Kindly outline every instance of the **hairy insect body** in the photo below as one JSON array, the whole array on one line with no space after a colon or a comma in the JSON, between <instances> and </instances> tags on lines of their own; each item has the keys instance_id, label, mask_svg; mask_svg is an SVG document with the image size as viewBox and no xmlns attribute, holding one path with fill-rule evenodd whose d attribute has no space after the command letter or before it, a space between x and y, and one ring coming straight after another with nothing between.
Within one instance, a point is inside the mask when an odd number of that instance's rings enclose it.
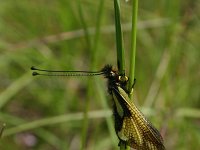
<instances>
[{"instance_id":1,"label":"hairy insect body","mask_svg":"<svg viewBox=\"0 0 200 150\"><path fill-rule=\"evenodd\" d=\"M119 75L118 71L112 70L112 66L107 65L109 66L105 66L102 70L103 71L105 76L108 80L108 90L113 99L114 104L113 105L113 109L115 124L115 130L121 144L122 142L129 146L138 150L165 150L165 148L163 144L163 140L158 130L149 122L135 105L130 100L127 93L126 87L128 79L127 77L123 77L123 78Z\"/></svg>"}]
</instances>

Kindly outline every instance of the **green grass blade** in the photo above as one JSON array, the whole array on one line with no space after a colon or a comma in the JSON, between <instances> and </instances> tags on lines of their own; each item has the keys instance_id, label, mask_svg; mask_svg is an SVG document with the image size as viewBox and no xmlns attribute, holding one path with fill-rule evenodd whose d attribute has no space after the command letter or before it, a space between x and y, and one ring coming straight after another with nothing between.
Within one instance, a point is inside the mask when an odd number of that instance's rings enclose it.
<instances>
[{"instance_id":1,"label":"green grass blade","mask_svg":"<svg viewBox=\"0 0 200 150\"><path fill-rule=\"evenodd\" d=\"M56 116L42 119L38 120L40 119L30 122L22 122L21 125L17 125L16 127L13 127L6 129L3 135L5 136L3 137L18 133L29 130L37 128L44 126L62 123L65 122L70 122L68 123L75 121L79 121L84 119L84 113L80 112L79 113L75 113L71 114L63 115ZM90 119L94 119L108 117L112 115L112 112L109 110L100 110L96 111L92 111L88 112L88 118ZM1 113L0 115L2 115Z\"/></svg>"},{"instance_id":2,"label":"green grass blade","mask_svg":"<svg viewBox=\"0 0 200 150\"><path fill-rule=\"evenodd\" d=\"M34 79L30 77L30 73L31 74L29 70L28 72L23 75L20 77L14 82L6 89L0 94L0 109L4 107L5 104L9 102L14 95L21 90L33 80Z\"/></svg>"},{"instance_id":3,"label":"green grass blade","mask_svg":"<svg viewBox=\"0 0 200 150\"><path fill-rule=\"evenodd\" d=\"M132 5L132 31L131 36L132 42L130 54L130 69L129 80L129 84L128 88L130 92L132 89L132 85L134 84L135 72L135 65L136 49L136 41L137 25L137 20L138 4L138 0L133 0ZM130 95L129 95L130 97L132 96Z\"/></svg>"},{"instance_id":4,"label":"green grass blade","mask_svg":"<svg viewBox=\"0 0 200 150\"><path fill-rule=\"evenodd\" d=\"M82 8L81 1L82 0L78 0L78 10L80 18L81 23L83 26L85 36L87 45L89 50L91 50L91 42L88 29L87 26L87 25L84 18L84 12Z\"/></svg>"},{"instance_id":5,"label":"green grass blade","mask_svg":"<svg viewBox=\"0 0 200 150\"><path fill-rule=\"evenodd\" d=\"M116 36L116 40L117 56L117 61L118 69L120 73L121 74L125 74L125 60L124 56L123 41L123 37L121 29L120 13L120 4L119 0L114 0L114 4L115 16L115 22Z\"/></svg>"},{"instance_id":6,"label":"green grass blade","mask_svg":"<svg viewBox=\"0 0 200 150\"><path fill-rule=\"evenodd\" d=\"M85 149L87 135L88 123L89 125L88 120L89 122L88 117L88 113L89 107L90 101L89 103L90 97L89 99L91 91L91 90L92 89L88 88L87 96L84 110L84 117L82 131L81 143L80 148L81 150ZM83 13L84 13L83 8L82 10L81 0L78 0L78 10L82 25L83 25L86 41L89 51L90 53L91 51L91 42L90 37L88 31L87 25L85 21ZM88 83L88 87L90 87L90 80Z\"/></svg>"},{"instance_id":7,"label":"green grass blade","mask_svg":"<svg viewBox=\"0 0 200 150\"><path fill-rule=\"evenodd\" d=\"M102 81L99 81L101 80L97 78L95 81L97 90L99 92L97 92L99 96L100 102L104 110L108 110L109 108L108 102L106 97L105 92L102 91L101 89L102 89L104 85L103 86ZM106 120L107 125L111 140L112 140L112 144L113 144L115 148L117 148L118 140L114 127L113 118L110 116L108 116L105 118Z\"/></svg>"},{"instance_id":8,"label":"green grass blade","mask_svg":"<svg viewBox=\"0 0 200 150\"><path fill-rule=\"evenodd\" d=\"M102 18L104 2L104 0L101 0L99 4L97 17L98 19L96 24L95 31L94 45L91 44L91 41L87 25L84 18L83 14L83 10L81 6L81 1L79 0L78 2L79 10L79 14L81 19L82 25L83 25L86 38L86 40L90 54L90 58L91 64L90 69L93 70L95 69L96 63L97 51L99 40L100 30L100 26ZM83 126L82 133L82 143L81 148L82 150L85 149L86 145L85 146L86 142L87 132L89 122L88 117L88 113L90 105L90 99L92 96L94 92L93 93L93 88L92 79L89 79L88 83L87 100L85 105L84 116Z\"/></svg>"},{"instance_id":9,"label":"green grass blade","mask_svg":"<svg viewBox=\"0 0 200 150\"><path fill-rule=\"evenodd\" d=\"M93 47L94 55L92 62L93 62L93 66L91 70L97 69L93 67L97 66L96 65L96 61L98 59L94 56L99 56L95 53L98 52L98 48L100 31L100 25L103 15L102 15L103 13L105 0L101 0L99 3L99 10L96 18L98 18L96 26L94 41L94 45L91 47ZM108 109L109 109L107 102L107 100L106 95L105 95L103 90L101 89L104 89L102 85L101 87L102 82L100 82L98 78L94 81L96 81L96 87L97 93L98 93L100 98L99 98L103 108L107 110ZM109 115L107 118L106 116L106 121L108 128L111 140L112 140L112 144L117 147L117 142L115 141L118 141L117 136L116 136L114 127L112 118Z\"/></svg>"}]
</instances>

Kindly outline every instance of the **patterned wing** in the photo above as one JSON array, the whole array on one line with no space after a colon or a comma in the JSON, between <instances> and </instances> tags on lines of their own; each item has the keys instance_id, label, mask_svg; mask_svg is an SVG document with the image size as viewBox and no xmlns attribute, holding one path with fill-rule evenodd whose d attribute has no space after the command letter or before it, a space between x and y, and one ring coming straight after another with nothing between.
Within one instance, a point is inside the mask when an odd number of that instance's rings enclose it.
<instances>
[{"instance_id":1,"label":"patterned wing","mask_svg":"<svg viewBox=\"0 0 200 150\"><path fill-rule=\"evenodd\" d=\"M115 103L114 109L115 119L115 126L116 132L120 140L121 140L127 143L127 145L131 146L133 148L140 150L165 150L165 148L163 144L163 140L160 134L157 129L153 127L153 126L144 116L133 103L131 103L126 92L121 88L119 87L115 87L112 92L114 101Z\"/></svg>"}]
</instances>

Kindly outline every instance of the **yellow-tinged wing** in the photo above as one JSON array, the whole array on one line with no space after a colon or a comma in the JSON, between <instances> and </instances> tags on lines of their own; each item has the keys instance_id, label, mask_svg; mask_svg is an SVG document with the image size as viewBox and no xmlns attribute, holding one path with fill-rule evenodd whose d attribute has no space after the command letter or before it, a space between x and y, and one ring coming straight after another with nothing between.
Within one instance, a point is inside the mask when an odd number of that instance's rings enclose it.
<instances>
[{"instance_id":1,"label":"yellow-tinged wing","mask_svg":"<svg viewBox=\"0 0 200 150\"><path fill-rule=\"evenodd\" d=\"M156 128L150 123L138 109L129 99L127 94L120 86L113 88L113 97L116 104L116 101L123 111L123 112L124 113L120 112L120 117L115 117L115 123L120 123L119 127L115 128L118 136L120 140L124 141L128 145L132 147L133 148L140 150L165 150L165 148L163 144L163 140L160 134ZM116 119L120 119L118 118L122 119L120 121ZM120 109L116 109L117 112ZM118 107L120 107L119 106L115 106Z\"/></svg>"}]
</instances>

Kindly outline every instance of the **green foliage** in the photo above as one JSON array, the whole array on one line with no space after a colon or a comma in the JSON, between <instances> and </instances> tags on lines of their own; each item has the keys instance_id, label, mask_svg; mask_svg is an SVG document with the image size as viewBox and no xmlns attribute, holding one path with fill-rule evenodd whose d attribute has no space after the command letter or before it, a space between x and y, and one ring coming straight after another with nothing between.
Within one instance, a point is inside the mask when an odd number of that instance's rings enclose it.
<instances>
[{"instance_id":1,"label":"green foliage","mask_svg":"<svg viewBox=\"0 0 200 150\"><path fill-rule=\"evenodd\" d=\"M107 108L111 103L106 93L106 85L103 77L91 77L92 94L87 94L88 82L88 77L58 77L36 77L32 77L30 69L32 65L42 68L61 70L90 70L90 66L94 70L99 70L106 64L112 64L117 68L114 26L114 13L112 1L105 1L103 9L99 38L94 32L97 27L99 2L88 0L81 1L84 17L91 42L90 48L85 40L83 26L79 13L78 1L59 0L55 1L44 1L40 0L34 1L21 0L20 2L9 0L1 2L0 9L0 91L0 130L4 122L6 124L0 144L0 149L9 150L7 149L24 150L79 149L81 144L81 135L83 114L78 114L86 109L86 100L90 99L88 110L88 127L86 138L86 149L114 149L118 140L114 137L111 122L112 116L110 111L98 111ZM200 98L199 61L200 55L199 32L200 18L199 14L200 6L197 0L192 1L154 1L139 1L137 41L136 70L135 74L136 82L134 99L142 109L145 115L160 129L164 137L166 148L179 150L198 149L200 145L199 124ZM124 38L126 53L124 58L129 58L129 50L131 49L130 28L127 24L131 22L131 1L127 2L121 0L121 21L124 32ZM94 59L93 45L97 53ZM99 41L95 46L94 39Z\"/></svg>"}]
</instances>

